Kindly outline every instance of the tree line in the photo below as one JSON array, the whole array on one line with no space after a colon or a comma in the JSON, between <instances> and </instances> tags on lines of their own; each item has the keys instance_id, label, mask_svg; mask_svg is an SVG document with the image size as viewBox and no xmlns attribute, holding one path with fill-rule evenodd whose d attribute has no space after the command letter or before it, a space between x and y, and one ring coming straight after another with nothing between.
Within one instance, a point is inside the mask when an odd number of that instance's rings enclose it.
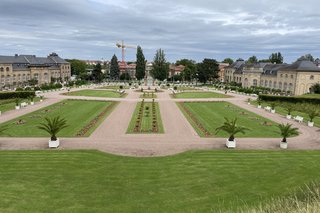
<instances>
[{"instance_id":1,"label":"tree line","mask_svg":"<svg viewBox=\"0 0 320 213\"><path fill-rule=\"evenodd\" d=\"M185 59L177 60L175 64L176 66L183 65L185 69L180 74L172 75L169 74L170 68L170 64L166 59L164 50L158 49L154 57L152 67L150 74L153 78L162 81L166 79L168 80L181 81L193 81L195 80L203 83L220 78L219 77L219 63L217 60L208 58L203 59L200 63L190 59ZM91 66L92 72L88 75L87 69L88 67L85 62L78 60L68 60L71 64L71 71L72 75L76 75L78 79L100 82L106 79L113 80L131 80L129 73L121 73L117 56L113 54L110 64L109 73L102 73L102 68L106 69L106 65L102 64ZM135 77L138 81L144 79L146 75L146 60L142 48L138 45L136 56L136 64ZM280 52L276 52L271 54L268 59L259 59L254 55L245 60L247 64L252 64L261 62L277 64L281 64L284 63L284 58ZM298 60L308 60L313 62L320 59L315 59L310 53L297 59ZM225 58L222 63L230 64L234 63L234 60L230 58ZM245 61L240 58L236 61Z\"/></svg>"}]
</instances>

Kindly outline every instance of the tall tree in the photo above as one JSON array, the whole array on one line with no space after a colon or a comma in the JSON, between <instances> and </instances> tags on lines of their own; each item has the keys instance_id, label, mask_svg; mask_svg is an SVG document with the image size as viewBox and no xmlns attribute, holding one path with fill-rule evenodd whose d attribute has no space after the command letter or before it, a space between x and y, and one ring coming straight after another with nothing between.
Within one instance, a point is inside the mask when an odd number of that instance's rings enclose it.
<instances>
[{"instance_id":1,"label":"tall tree","mask_svg":"<svg viewBox=\"0 0 320 213\"><path fill-rule=\"evenodd\" d=\"M314 58L311 54L307 54L303 56L302 55L299 59L298 57L298 61L304 60L308 60L309 61L314 62Z\"/></svg>"},{"instance_id":2,"label":"tall tree","mask_svg":"<svg viewBox=\"0 0 320 213\"><path fill-rule=\"evenodd\" d=\"M113 55L112 60L111 58L110 69L110 79L116 80L119 79L120 71L117 57L115 56L117 55Z\"/></svg>"},{"instance_id":3,"label":"tall tree","mask_svg":"<svg viewBox=\"0 0 320 213\"><path fill-rule=\"evenodd\" d=\"M70 63L71 67L71 75L75 75L80 76L84 74L85 72L86 74L86 63L83 61L75 59L71 59L73 60L66 60Z\"/></svg>"},{"instance_id":4,"label":"tall tree","mask_svg":"<svg viewBox=\"0 0 320 213\"><path fill-rule=\"evenodd\" d=\"M278 64L282 64L283 62L283 57L280 52L276 53L272 53L269 58L270 62L273 63Z\"/></svg>"},{"instance_id":5,"label":"tall tree","mask_svg":"<svg viewBox=\"0 0 320 213\"><path fill-rule=\"evenodd\" d=\"M254 55L250 57L249 58L247 61L248 64L253 64L258 62L258 60L256 56Z\"/></svg>"},{"instance_id":6,"label":"tall tree","mask_svg":"<svg viewBox=\"0 0 320 213\"><path fill-rule=\"evenodd\" d=\"M154 58L153 65L153 67L151 71L151 74L153 77L154 78L162 81L168 77L169 65L166 61L164 51L161 49L158 49Z\"/></svg>"},{"instance_id":7,"label":"tall tree","mask_svg":"<svg viewBox=\"0 0 320 213\"><path fill-rule=\"evenodd\" d=\"M96 64L92 72L92 78L97 82L101 82L103 78L102 68L100 63L99 63L97 64Z\"/></svg>"},{"instance_id":8,"label":"tall tree","mask_svg":"<svg viewBox=\"0 0 320 213\"><path fill-rule=\"evenodd\" d=\"M218 78L219 66L218 62L214 59L204 59L202 62L197 65L197 74L199 81L205 83L209 80L216 78Z\"/></svg>"},{"instance_id":9,"label":"tall tree","mask_svg":"<svg viewBox=\"0 0 320 213\"><path fill-rule=\"evenodd\" d=\"M225 58L222 62L223 63L228 63L230 65L234 63L233 59L229 58Z\"/></svg>"},{"instance_id":10,"label":"tall tree","mask_svg":"<svg viewBox=\"0 0 320 213\"><path fill-rule=\"evenodd\" d=\"M144 78L145 74L146 67L146 63L142 48L139 46L137 47L136 62L136 73L135 75L138 80L140 80Z\"/></svg>"},{"instance_id":11,"label":"tall tree","mask_svg":"<svg viewBox=\"0 0 320 213\"><path fill-rule=\"evenodd\" d=\"M185 66L185 68L183 72L180 74L182 74L182 78L185 80L192 80L192 78L193 78L195 74L197 69L196 64L196 62L192 60L186 59L183 59L176 61L176 66L181 65Z\"/></svg>"}]
</instances>

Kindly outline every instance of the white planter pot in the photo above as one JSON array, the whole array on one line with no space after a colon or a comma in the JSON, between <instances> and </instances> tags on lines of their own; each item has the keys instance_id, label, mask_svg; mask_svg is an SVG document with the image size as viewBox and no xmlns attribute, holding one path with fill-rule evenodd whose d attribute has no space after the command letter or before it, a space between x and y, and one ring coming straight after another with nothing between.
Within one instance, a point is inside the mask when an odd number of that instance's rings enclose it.
<instances>
[{"instance_id":1,"label":"white planter pot","mask_svg":"<svg viewBox=\"0 0 320 213\"><path fill-rule=\"evenodd\" d=\"M15 109L18 110L20 109L20 106L15 106Z\"/></svg>"},{"instance_id":2,"label":"white planter pot","mask_svg":"<svg viewBox=\"0 0 320 213\"><path fill-rule=\"evenodd\" d=\"M272 112L274 115L275 111L276 110L271 110L271 114Z\"/></svg>"},{"instance_id":3,"label":"white planter pot","mask_svg":"<svg viewBox=\"0 0 320 213\"><path fill-rule=\"evenodd\" d=\"M283 149L287 149L288 145L288 143L286 142L282 142L281 140L280 144L280 148Z\"/></svg>"},{"instance_id":4,"label":"white planter pot","mask_svg":"<svg viewBox=\"0 0 320 213\"><path fill-rule=\"evenodd\" d=\"M308 125L309 127L313 127L314 126L314 122L312 122L308 121Z\"/></svg>"},{"instance_id":5,"label":"white planter pot","mask_svg":"<svg viewBox=\"0 0 320 213\"><path fill-rule=\"evenodd\" d=\"M49 140L49 148L55 148L59 147L60 144L59 139L58 137L56 141Z\"/></svg>"},{"instance_id":6,"label":"white planter pot","mask_svg":"<svg viewBox=\"0 0 320 213\"><path fill-rule=\"evenodd\" d=\"M233 141L229 141L227 138L226 143L227 148L236 148L236 140L234 139Z\"/></svg>"},{"instance_id":7,"label":"white planter pot","mask_svg":"<svg viewBox=\"0 0 320 213\"><path fill-rule=\"evenodd\" d=\"M248 101L248 105L251 105L250 101L249 103Z\"/></svg>"},{"instance_id":8,"label":"white planter pot","mask_svg":"<svg viewBox=\"0 0 320 213\"><path fill-rule=\"evenodd\" d=\"M40 100L40 102L43 102L43 100Z\"/></svg>"},{"instance_id":9,"label":"white planter pot","mask_svg":"<svg viewBox=\"0 0 320 213\"><path fill-rule=\"evenodd\" d=\"M260 109L263 107L260 105L258 105L257 108Z\"/></svg>"},{"instance_id":10,"label":"white planter pot","mask_svg":"<svg viewBox=\"0 0 320 213\"><path fill-rule=\"evenodd\" d=\"M288 119L291 119L292 117L292 115L286 115L287 120Z\"/></svg>"},{"instance_id":11,"label":"white planter pot","mask_svg":"<svg viewBox=\"0 0 320 213\"><path fill-rule=\"evenodd\" d=\"M34 105L34 102L30 102L30 105Z\"/></svg>"}]
</instances>

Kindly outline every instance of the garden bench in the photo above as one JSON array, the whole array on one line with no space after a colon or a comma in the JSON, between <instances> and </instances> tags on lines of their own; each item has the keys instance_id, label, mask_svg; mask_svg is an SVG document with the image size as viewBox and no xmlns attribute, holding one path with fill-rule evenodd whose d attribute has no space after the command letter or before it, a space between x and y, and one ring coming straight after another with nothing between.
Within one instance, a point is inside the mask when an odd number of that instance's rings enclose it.
<instances>
[{"instance_id":1,"label":"garden bench","mask_svg":"<svg viewBox=\"0 0 320 213\"><path fill-rule=\"evenodd\" d=\"M264 107L265 110L270 112L271 111L271 107L267 106L268 107Z\"/></svg>"},{"instance_id":2,"label":"garden bench","mask_svg":"<svg viewBox=\"0 0 320 213\"><path fill-rule=\"evenodd\" d=\"M299 123L303 122L303 120L304 118L300 116L296 116L295 115L294 120L299 122Z\"/></svg>"},{"instance_id":3,"label":"garden bench","mask_svg":"<svg viewBox=\"0 0 320 213\"><path fill-rule=\"evenodd\" d=\"M26 107L28 104L26 102L22 102L21 105L21 107Z\"/></svg>"}]
</instances>

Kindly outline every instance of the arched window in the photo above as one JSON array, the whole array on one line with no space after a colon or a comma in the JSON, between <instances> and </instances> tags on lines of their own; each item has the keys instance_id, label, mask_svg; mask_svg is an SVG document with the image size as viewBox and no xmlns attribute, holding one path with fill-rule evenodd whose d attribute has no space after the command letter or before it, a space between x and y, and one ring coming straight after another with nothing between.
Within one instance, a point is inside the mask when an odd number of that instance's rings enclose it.
<instances>
[{"instance_id":1,"label":"arched window","mask_svg":"<svg viewBox=\"0 0 320 213\"><path fill-rule=\"evenodd\" d=\"M253 79L253 86L258 86L257 83L258 82L257 79Z\"/></svg>"},{"instance_id":2,"label":"arched window","mask_svg":"<svg viewBox=\"0 0 320 213\"><path fill-rule=\"evenodd\" d=\"M267 87L268 83L268 81L266 79L265 82L264 86Z\"/></svg>"},{"instance_id":3,"label":"arched window","mask_svg":"<svg viewBox=\"0 0 320 213\"><path fill-rule=\"evenodd\" d=\"M295 78L294 77L294 75L291 75L291 79Z\"/></svg>"},{"instance_id":4,"label":"arched window","mask_svg":"<svg viewBox=\"0 0 320 213\"><path fill-rule=\"evenodd\" d=\"M289 75L285 74L285 78L288 78L288 76Z\"/></svg>"},{"instance_id":5,"label":"arched window","mask_svg":"<svg viewBox=\"0 0 320 213\"><path fill-rule=\"evenodd\" d=\"M276 89L277 85L277 83L278 82L274 81L273 86L274 89Z\"/></svg>"},{"instance_id":6,"label":"arched window","mask_svg":"<svg viewBox=\"0 0 320 213\"><path fill-rule=\"evenodd\" d=\"M10 68L9 70L9 67L6 67L6 71L9 72Z\"/></svg>"},{"instance_id":7,"label":"arched window","mask_svg":"<svg viewBox=\"0 0 320 213\"><path fill-rule=\"evenodd\" d=\"M282 90L282 82L279 82L279 89Z\"/></svg>"},{"instance_id":8,"label":"arched window","mask_svg":"<svg viewBox=\"0 0 320 213\"><path fill-rule=\"evenodd\" d=\"M283 90L286 91L287 91L287 83L284 83L284 87Z\"/></svg>"},{"instance_id":9,"label":"arched window","mask_svg":"<svg viewBox=\"0 0 320 213\"><path fill-rule=\"evenodd\" d=\"M293 85L294 84L290 83L289 84L288 90L292 90Z\"/></svg>"},{"instance_id":10,"label":"arched window","mask_svg":"<svg viewBox=\"0 0 320 213\"><path fill-rule=\"evenodd\" d=\"M281 74L280 76L282 79L283 75L283 74Z\"/></svg>"},{"instance_id":11,"label":"arched window","mask_svg":"<svg viewBox=\"0 0 320 213\"><path fill-rule=\"evenodd\" d=\"M1 66L0 71L3 72L4 70L3 66L2 68Z\"/></svg>"},{"instance_id":12,"label":"arched window","mask_svg":"<svg viewBox=\"0 0 320 213\"><path fill-rule=\"evenodd\" d=\"M269 84L270 89L272 86L272 81L270 79Z\"/></svg>"}]
</instances>

